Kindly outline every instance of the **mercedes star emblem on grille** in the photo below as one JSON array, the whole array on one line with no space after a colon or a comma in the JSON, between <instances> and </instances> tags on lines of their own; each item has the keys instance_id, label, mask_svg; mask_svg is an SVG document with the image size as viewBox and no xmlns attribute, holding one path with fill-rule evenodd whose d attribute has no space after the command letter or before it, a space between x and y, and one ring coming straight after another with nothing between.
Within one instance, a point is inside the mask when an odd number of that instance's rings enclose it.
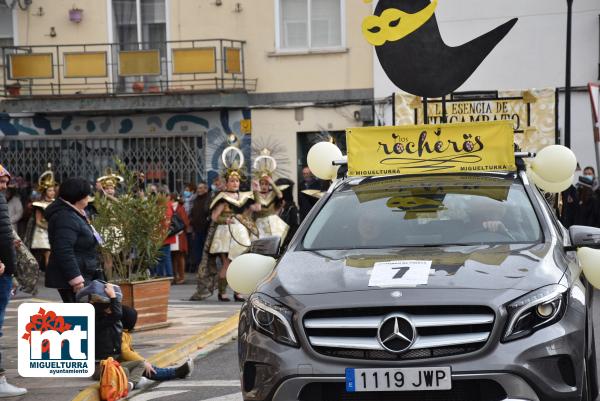
<instances>
[{"instance_id":1,"label":"mercedes star emblem on grille","mask_svg":"<svg viewBox=\"0 0 600 401\"><path fill-rule=\"evenodd\" d=\"M414 326L408 318L400 314L392 314L383 319L378 329L377 338L382 347L386 350L393 353L401 353L407 351L413 344L416 339L416 331Z\"/></svg>"}]
</instances>

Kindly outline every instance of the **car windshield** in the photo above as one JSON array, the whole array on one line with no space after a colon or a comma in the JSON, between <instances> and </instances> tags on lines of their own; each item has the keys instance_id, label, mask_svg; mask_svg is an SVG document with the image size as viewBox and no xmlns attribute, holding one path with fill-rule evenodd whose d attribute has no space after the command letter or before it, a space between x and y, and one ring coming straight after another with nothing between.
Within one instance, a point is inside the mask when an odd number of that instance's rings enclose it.
<instances>
[{"instance_id":1,"label":"car windshield","mask_svg":"<svg viewBox=\"0 0 600 401\"><path fill-rule=\"evenodd\" d=\"M312 222L303 240L303 247L308 250L402 247L407 246L431 246L520 243L531 243L541 241L541 228L531 203L522 185L510 179L487 177L461 177L430 178L412 177L376 180L355 185L347 185L338 192L334 193Z\"/></svg>"}]
</instances>

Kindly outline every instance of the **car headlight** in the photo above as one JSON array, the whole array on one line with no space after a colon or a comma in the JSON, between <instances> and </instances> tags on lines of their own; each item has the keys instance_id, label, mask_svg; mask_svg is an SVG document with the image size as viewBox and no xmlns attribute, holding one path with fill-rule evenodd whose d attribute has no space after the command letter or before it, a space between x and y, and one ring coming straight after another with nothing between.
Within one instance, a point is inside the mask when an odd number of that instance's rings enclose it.
<instances>
[{"instance_id":1,"label":"car headlight","mask_svg":"<svg viewBox=\"0 0 600 401\"><path fill-rule=\"evenodd\" d=\"M508 322L502 342L506 342L522 338L530 335L540 329L559 321L562 317L566 308L568 288L558 284L555 284L538 289L519 298L507 305L508 317Z\"/></svg>"},{"instance_id":2,"label":"car headlight","mask_svg":"<svg viewBox=\"0 0 600 401\"><path fill-rule=\"evenodd\" d=\"M258 293L251 296L249 301L251 308L253 321L255 329L264 334L270 337L277 342L287 345L298 347L299 345L292 327L292 322L293 312L289 308L269 297L263 294Z\"/></svg>"}]
</instances>

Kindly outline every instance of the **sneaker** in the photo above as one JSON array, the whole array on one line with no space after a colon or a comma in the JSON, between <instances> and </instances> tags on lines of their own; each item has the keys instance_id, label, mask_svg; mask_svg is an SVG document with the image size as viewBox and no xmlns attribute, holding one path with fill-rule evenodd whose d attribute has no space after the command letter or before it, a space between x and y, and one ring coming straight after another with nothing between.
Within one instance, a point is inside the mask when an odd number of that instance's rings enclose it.
<instances>
[{"instance_id":1,"label":"sneaker","mask_svg":"<svg viewBox=\"0 0 600 401\"><path fill-rule=\"evenodd\" d=\"M17 387L8 383L5 376L0 376L0 398L18 396L23 395L27 393L27 389Z\"/></svg>"},{"instance_id":2,"label":"sneaker","mask_svg":"<svg viewBox=\"0 0 600 401\"><path fill-rule=\"evenodd\" d=\"M191 377L194 370L194 362L189 356L186 362L187 365L189 370L185 378L187 378Z\"/></svg>"},{"instance_id":3,"label":"sneaker","mask_svg":"<svg viewBox=\"0 0 600 401\"><path fill-rule=\"evenodd\" d=\"M142 376L139 381L135 384L134 388L138 390L142 390L147 388L154 384L154 381Z\"/></svg>"},{"instance_id":4,"label":"sneaker","mask_svg":"<svg viewBox=\"0 0 600 401\"><path fill-rule=\"evenodd\" d=\"M193 370L194 364L193 366L193 362L189 357L186 361L186 362L175 368L175 373L177 378L182 379L188 378L191 374Z\"/></svg>"}]
</instances>

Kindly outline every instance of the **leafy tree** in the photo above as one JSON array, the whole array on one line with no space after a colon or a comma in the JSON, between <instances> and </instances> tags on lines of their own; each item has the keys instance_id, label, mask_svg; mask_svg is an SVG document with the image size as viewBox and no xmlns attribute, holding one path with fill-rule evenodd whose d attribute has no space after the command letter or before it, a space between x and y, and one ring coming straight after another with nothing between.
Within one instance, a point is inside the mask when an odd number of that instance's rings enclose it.
<instances>
[{"instance_id":1,"label":"leafy tree","mask_svg":"<svg viewBox=\"0 0 600 401\"><path fill-rule=\"evenodd\" d=\"M150 278L150 268L154 267L161 255L160 250L168 233L168 225L165 219L165 212L167 205L167 198L161 195L145 196L141 188L140 175L127 169L122 161L116 160L118 174L125 178L121 185L121 194L116 199L96 193L94 205L98 213L92 223L103 238L103 244L101 251L105 258L112 258L113 266L113 274L112 281L123 282L134 282Z\"/></svg>"}]
</instances>

